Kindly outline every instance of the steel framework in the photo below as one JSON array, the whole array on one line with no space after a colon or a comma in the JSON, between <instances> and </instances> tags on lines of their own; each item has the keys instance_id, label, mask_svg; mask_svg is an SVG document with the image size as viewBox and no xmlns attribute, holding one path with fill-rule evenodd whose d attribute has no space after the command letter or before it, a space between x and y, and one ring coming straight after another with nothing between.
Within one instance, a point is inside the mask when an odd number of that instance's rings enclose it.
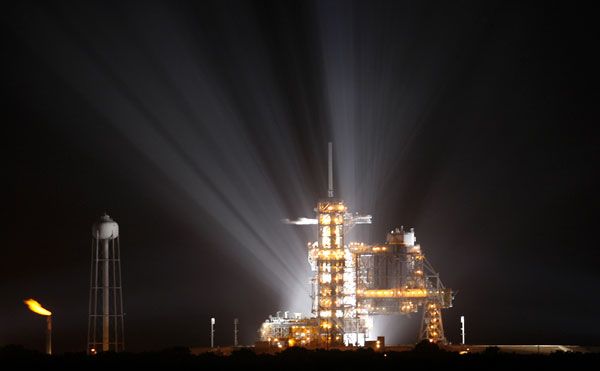
<instances>
[{"instance_id":1,"label":"steel framework","mask_svg":"<svg viewBox=\"0 0 600 371\"><path fill-rule=\"evenodd\" d=\"M124 339L124 320L120 255L119 232L118 225L106 214L92 227L92 248L90 274L89 307L87 346L87 354L94 354L101 351L123 351L125 346Z\"/></svg>"},{"instance_id":2,"label":"steel framework","mask_svg":"<svg viewBox=\"0 0 600 371\"><path fill-rule=\"evenodd\" d=\"M342 200L334 198L332 159L332 146L329 142L328 198L321 200L317 203L315 219L301 218L294 221L285 220L287 224L306 225L318 225L318 240L308 244L308 260L315 275L312 279L312 310L315 317L290 320L286 318L266 321L261 330L261 340L266 341L277 339L278 346L289 343L318 346L364 344L372 324L372 315L408 314L415 313L422 307L422 318L418 340L426 339L432 342L445 342L441 310L452 306L454 292L444 286L437 273L426 258L416 240L414 229L397 228L389 232L384 244L369 245L355 242L346 243L345 236L350 228L357 224L371 224L371 216L350 213ZM303 331L289 330L295 326ZM307 343L308 333L311 340ZM282 336L288 340L282 342Z\"/></svg>"}]
</instances>

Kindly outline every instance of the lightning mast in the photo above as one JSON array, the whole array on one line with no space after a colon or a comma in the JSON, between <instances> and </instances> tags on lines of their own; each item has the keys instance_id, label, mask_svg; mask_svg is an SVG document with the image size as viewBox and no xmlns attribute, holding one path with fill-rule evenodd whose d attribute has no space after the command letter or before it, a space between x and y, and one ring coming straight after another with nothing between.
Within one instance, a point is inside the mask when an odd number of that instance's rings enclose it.
<instances>
[{"instance_id":1,"label":"lightning mast","mask_svg":"<svg viewBox=\"0 0 600 371\"><path fill-rule=\"evenodd\" d=\"M332 142L329 142L328 145L328 198L333 198L334 196L333 183L333 153Z\"/></svg>"}]
</instances>

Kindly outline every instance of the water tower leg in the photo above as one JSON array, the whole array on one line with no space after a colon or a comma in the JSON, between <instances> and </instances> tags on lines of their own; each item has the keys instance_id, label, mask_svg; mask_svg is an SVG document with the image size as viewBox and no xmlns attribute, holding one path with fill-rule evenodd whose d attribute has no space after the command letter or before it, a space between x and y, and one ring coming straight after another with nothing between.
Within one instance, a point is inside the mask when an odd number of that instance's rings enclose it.
<instances>
[{"instance_id":1,"label":"water tower leg","mask_svg":"<svg viewBox=\"0 0 600 371\"><path fill-rule=\"evenodd\" d=\"M103 351L110 351L109 335L109 331L110 319L109 315L110 309L110 299L109 276L109 240L104 238L103 242L104 258L103 283Z\"/></svg>"}]
</instances>

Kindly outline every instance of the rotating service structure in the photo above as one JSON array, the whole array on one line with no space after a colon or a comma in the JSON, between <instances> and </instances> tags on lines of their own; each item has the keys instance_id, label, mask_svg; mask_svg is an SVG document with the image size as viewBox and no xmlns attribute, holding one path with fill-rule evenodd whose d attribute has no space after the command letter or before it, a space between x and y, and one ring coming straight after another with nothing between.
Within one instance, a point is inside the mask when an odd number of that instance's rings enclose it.
<instances>
[{"instance_id":1,"label":"rotating service structure","mask_svg":"<svg viewBox=\"0 0 600 371\"><path fill-rule=\"evenodd\" d=\"M418 312L418 307L422 307L422 318L418 340L427 339L431 342L446 342L443 326L441 310L452 306L454 294L452 290L445 287L437 273L422 252L420 245L416 244L414 229L406 231L401 227L391 231L387 235L386 243L376 245L350 244L349 248L356 260L356 285L357 311L359 315L409 314Z\"/></svg>"}]
</instances>

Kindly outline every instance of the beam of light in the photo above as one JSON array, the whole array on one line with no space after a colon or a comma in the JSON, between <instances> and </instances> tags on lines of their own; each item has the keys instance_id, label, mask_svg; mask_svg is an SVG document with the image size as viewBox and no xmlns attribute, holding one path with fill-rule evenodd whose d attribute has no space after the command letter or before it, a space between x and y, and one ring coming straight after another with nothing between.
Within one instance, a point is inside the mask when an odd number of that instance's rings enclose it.
<instances>
[{"instance_id":1,"label":"beam of light","mask_svg":"<svg viewBox=\"0 0 600 371\"><path fill-rule=\"evenodd\" d=\"M43 316L49 316L53 314L48 310L44 308L43 308L41 304L35 300L30 298L31 299L24 300L24 302L32 312L36 313Z\"/></svg>"},{"instance_id":2,"label":"beam of light","mask_svg":"<svg viewBox=\"0 0 600 371\"><path fill-rule=\"evenodd\" d=\"M104 34L85 21L95 12L110 10L79 8L75 2L68 11L82 12L81 17L65 17L61 8L49 13L34 7L26 11L47 30L43 38L63 41L40 42L38 34L26 34L31 30L23 29L19 32L38 55L45 59L64 80L114 128L128 139L136 150L157 168L192 202L174 212L202 226L204 214L208 214L227 234L218 237L229 254L281 297L281 306L307 313L309 306L309 270L306 254L306 242L315 231L300 231L280 223L281 219L294 215L286 204L293 204L309 213L315 198L304 184L308 183L300 165L301 154L296 151L292 132L286 129L287 118L264 60L265 50L258 57L244 56L232 59L245 68L260 71L261 81L250 75L237 79L236 86L230 86L205 58L193 55L199 51L191 34L176 21L150 9L143 21L157 22L174 33L167 39L153 27L140 39L135 39L136 32L117 32ZM272 173L285 175L285 187L278 187L273 178ZM240 101L236 89L245 90L244 100ZM261 133L253 132L256 124L261 122ZM133 23L131 27L146 27Z\"/></svg>"},{"instance_id":3,"label":"beam of light","mask_svg":"<svg viewBox=\"0 0 600 371\"><path fill-rule=\"evenodd\" d=\"M318 1L316 5L322 54L329 122L333 137L338 180L336 188L351 209L364 213L374 213L376 228L386 230L394 225L378 226L382 223L410 223L417 226L430 205L426 205L428 192L439 180L437 172L441 172L448 163L447 156L431 156L420 161L419 165L428 168L421 189L416 189L414 180L415 164L407 163L407 153L418 153L424 157L434 151L443 151L430 146L426 149L414 148L418 134L434 119L439 101L448 91L451 79L460 73L457 48L451 45L459 40L472 40L468 37L459 38L459 31L428 34L424 25L444 23L447 12L452 10L441 6L431 13L420 13L419 7L401 12L382 12L369 2L348 6L344 2ZM381 215L394 214L393 207L400 207L411 220L377 220ZM357 238L368 241L380 240L383 236L372 236L369 228L359 229ZM416 207L410 209L398 203L410 198ZM453 144L450 132L447 138L448 147L452 149ZM435 44L436 55L431 55L431 44ZM430 161L436 166L427 166Z\"/></svg>"},{"instance_id":4,"label":"beam of light","mask_svg":"<svg viewBox=\"0 0 600 371\"><path fill-rule=\"evenodd\" d=\"M214 237L226 248L226 252L281 297L282 306L299 311L309 308L309 270L306 257L306 242L314 239L314 228L298 228L280 223L281 219L311 214L318 195L309 185L316 176L306 174L306 168L324 170L325 148L300 149L292 125L297 115L287 102L290 94L275 73L277 66L252 11L222 12L218 29L204 29L197 14L191 15L174 5L151 3L141 7L134 5L81 4L76 2L41 5L22 3L16 5L36 27L27 27L14 20L12 31L24 40L35 56L43 59L88 105L168 179L176 189L164 192L183 194L189 202L175 209L170 203L163 206L201 227L207 214L225 233ZM335 151L336 192L354 212L373 213L392 208L411 180L395 171L406 150L432 111L445 85L444 76L451 76L443 63L422 64L432 58L410 44L408 32L385 33L387 26L415 22L410 12L398 19L396 14L353 16L353 8L342 3L316 1L318 64L322 64L322 76L313 77L322 88L326 103L325 113L307 106L302 117L328 123L331 133ZM371 241L369 227L352 230L366 233L359 240ZM381 199L386 187L393 187L392 200ZM114 15L108 28L97 15ZM308 158L324 159L307 165L306 152L316 152ZM304 105L312 91L298 92ZM65 127L61 129L86 135L81 128ZM377 25L372 33L362 33L371 23ZM139 178L140 187L155 180ZM94 138L77 138L91 143ZM453 54L441 57L452 61ZM306 136L316 143L313 133ZM157 203L165 198L158 194Z\"/></svg>"}]
</instances>

